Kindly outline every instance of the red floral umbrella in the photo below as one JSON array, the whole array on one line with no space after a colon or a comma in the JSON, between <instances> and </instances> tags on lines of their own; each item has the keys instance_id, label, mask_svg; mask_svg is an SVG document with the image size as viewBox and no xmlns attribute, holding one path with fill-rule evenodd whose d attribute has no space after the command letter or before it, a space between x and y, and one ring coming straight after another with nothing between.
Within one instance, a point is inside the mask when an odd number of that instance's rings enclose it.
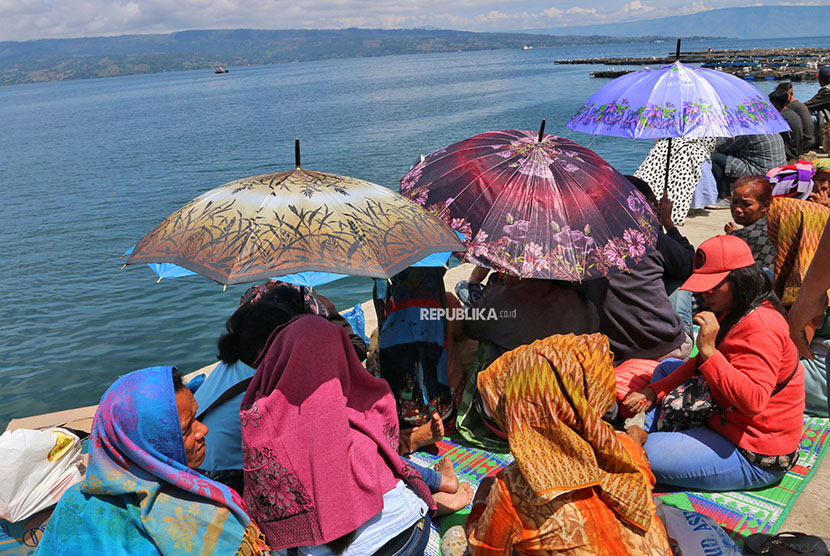
<instances>
[{"instance_id":1,"label":"red floral umbrella","mask_svg":"<svg viewBox=\"0 0 830 556\"><path fill-rule=\"evenodd\" d=\"M483 133L435 151L413 167L401 181L401 193L441 218L464 236L467 253L457 254L462 260L521 277L581 281L625 270L640 260L656 243L657 221L645 198L619 173L592 151L565 138L543 134L544 122L539 134L521 130L492 131Z\"/></svg>"}]
</instances>

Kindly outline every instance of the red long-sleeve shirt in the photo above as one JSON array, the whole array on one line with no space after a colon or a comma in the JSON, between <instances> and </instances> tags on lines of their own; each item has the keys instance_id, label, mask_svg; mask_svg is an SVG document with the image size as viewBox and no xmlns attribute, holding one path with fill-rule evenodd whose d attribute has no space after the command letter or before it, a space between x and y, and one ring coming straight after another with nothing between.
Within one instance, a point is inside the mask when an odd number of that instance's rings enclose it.
<instances>
[{"instance_id":1,"label":"red long-sleeve shirt","mask_svg":"<svg viewBox=\"0 0 830 556\"><path fill-rule=\"evenodd\" d=\"M798 448L803 426L803 413L805 406L804 371L798 361L797 351L790 338L786 319L767 302L745 317L729 331L714 354L697 368L708 384L714 400L725 409L725 425L719 411L708 419L707 425L727 438L739 447L762 455L783 455L791 453ZM659 399L694 375L696 359L689 361L667 377L651 385ZM798 369L784 388L773 396L772 391L792 373L797 364Z\"/></svg>"}]
</instances>

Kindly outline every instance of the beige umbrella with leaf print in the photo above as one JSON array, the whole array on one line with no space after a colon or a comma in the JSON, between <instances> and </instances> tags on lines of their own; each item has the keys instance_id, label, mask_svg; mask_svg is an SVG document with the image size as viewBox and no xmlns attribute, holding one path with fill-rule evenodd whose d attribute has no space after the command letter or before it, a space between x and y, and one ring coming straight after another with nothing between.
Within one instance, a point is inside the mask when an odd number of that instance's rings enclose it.
<instances>
[{"instance_id":1,"label":"beige umbrella with leaf print","mask_svg":"<svg viewBox=\"0 0 830 556\"><path fill-rule=\"evenodd\" d=\"M226 285L249 282L309 271L381 278L389 278L433 253L465 250L454 232L439 219L392 190L363 180L300 168L299 141L296 146L296 168L290 171L253 176L230 182L201 195L175 211L138 242L126 264L173 263Z\"/></svg>"}]
</instances>

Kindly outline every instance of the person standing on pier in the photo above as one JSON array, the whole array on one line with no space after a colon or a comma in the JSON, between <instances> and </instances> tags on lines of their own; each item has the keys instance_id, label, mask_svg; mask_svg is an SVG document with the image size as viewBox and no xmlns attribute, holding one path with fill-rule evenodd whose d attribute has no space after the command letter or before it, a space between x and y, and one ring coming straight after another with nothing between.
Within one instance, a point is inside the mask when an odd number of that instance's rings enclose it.
<instances>
[{"instance_id":1,"label":"person standing on pier","mask_svg":"<svg viewBox=\"0 0 830 556\"><path fill-rule=\"evenodd\" d=\"M786 91L775 89L769 96L770 101L773 105L782 115L791 129L788 131L780 132L784 144L787 161L797 162L802 152L803 125L800 118L797 113L788 107L789 95Z\"/></svg>"},{"instance_id":2,"label":"person standing on pier","mask_svg":"<svg viewBox=\"0 0 830 556\"><path fill-rule=\"evenodd\" d=\"M800 117L802 125L802 154L808 152L813 148L814 142L814 123L809 110L805 104L794 97L794 92L792 82L785 81L778 84L775 90L784 90L788 95L788 99L787 108L795 112Z\"/></svg>"},{"instance_id":3,"label":"person standing on pier","mask_svg":"<svg viewBox=\"0 0 830 556\"><path fill-rule=\"evenodd\" d=\"M820 89L812 98L804 103L810 111L815 114L816 132L815 147L822 146L826 153L830 148L830 66L824 66L818 73L818 78Z\"/></svg>"}]
</instances>

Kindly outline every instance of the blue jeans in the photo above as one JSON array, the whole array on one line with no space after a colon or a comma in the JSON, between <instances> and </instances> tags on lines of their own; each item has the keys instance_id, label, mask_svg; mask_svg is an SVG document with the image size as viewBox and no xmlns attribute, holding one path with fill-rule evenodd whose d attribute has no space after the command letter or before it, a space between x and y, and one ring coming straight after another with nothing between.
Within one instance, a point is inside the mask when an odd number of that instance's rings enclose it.
<instances>
[{"instance_id":1,"label":"blue jeans","mask_svg":"<svg viewBox=\"0 0 830 556\"><path fill-rule=\"evenodd\" d=\"M750 463L730 440L707 426L700 426L678 432L654 432L656 407L647 413L645 428L650 434L644 447L657 482L689 489L719 491L742 490L766 486L775 482L784 476L785 472L770 472ZM684 363L678 360L665 360L655 370L651 382L662 379Z\"/></svg>"},{"instance_id":2,"label":"blue jeans","mask_svg":"<svg viewBox=\"0 0 830 556\"><path fill-rule=\"evenodd\" d=\"M669 279L665 281L665 288L674 311L682 318L686 332L691 338L692 334L692 324L693 320L692 311L692 292L678 289L684 281Z\"/></svg>"},{"instance_id":3,"label":"blue jeans","mask_svg":"<svg viewBox=\"0 0 830 556\"><path fill-rule=\"evenodd\" d=\"M421 466L401 456L403 460L417 471L430 490L431 493L435 493L439 491L441 483L441 476L439 472L431 468Z\"/></svg>"},{"instance_id":4,"label":"blue jeans","mask_svg":"<svg viewBox=\"0 0 830 556\"><path fill-rule=\"evenodd\" d=\"M431 521L429 513L422 518L422 523L416 525L412 528L408 539L400 547L395 550L389 550L386 546L374 554L381 556L423 556L429 539L431 527Z\"/></svg>"}]
</instances>

